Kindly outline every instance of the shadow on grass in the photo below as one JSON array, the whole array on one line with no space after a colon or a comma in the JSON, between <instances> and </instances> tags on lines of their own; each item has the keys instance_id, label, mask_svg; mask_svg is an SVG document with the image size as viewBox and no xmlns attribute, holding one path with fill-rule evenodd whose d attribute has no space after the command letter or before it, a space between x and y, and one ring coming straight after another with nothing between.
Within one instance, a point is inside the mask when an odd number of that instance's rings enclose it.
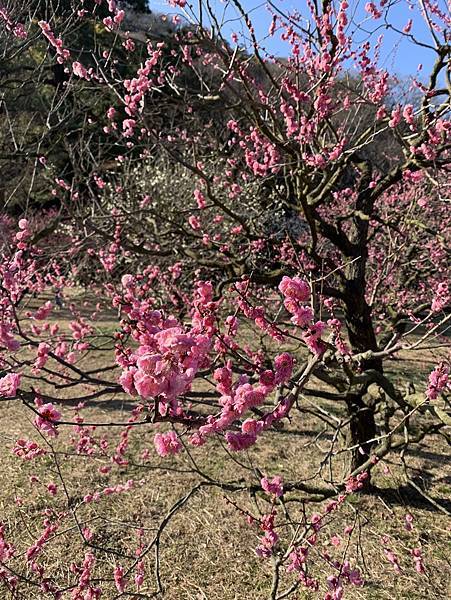
<instances>
[{"instance_id":1,"label":"shadow on grass","mask_svg":"<svg viewBox=\"0 0 451 600\"><path fill-rule=\"evenodd\" d=\"M83 403L85 408L96 408L104 410L125 410L130 413L137 405L135 401L131 400L113 399L111 400L98 400L84 401ZM61 399L57 402L63 407L74 408L80 403L80 398L74 399Z\"/></svg>"},{"instance_id":2,"label":"shadow on grass","mask_svg":"<svg viewBox=\"0 0 451 600\"><path fill-rule=\"evenodd\" d=\"M379 488L375 486L368 493L379 497L389 505L402 506L420 509L433 513L441 512L439 508L433 504L433 502L441 506L446 511L451 512L451 500L438 497L429 494L425 491L431 499L431 501L410 485L407 483L396 488ZM414 480L415 484L424 489L423 481L416 478Z\"/></svg>"}]
</instances>

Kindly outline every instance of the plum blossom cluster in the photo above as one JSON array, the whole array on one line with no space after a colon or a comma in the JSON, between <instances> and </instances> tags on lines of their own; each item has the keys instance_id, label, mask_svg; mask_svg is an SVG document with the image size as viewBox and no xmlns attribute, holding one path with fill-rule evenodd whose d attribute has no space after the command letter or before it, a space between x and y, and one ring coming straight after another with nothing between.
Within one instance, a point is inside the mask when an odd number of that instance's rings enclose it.
<instances>
[{"instance_id":1,"label":"plum blossom cluster","mask_svg":"<svg viewBox=\"0 0 451 600\"><path fill-rule=\"evenodd\" d=\"M58 531L59 525L58 521L53 521L48 517L46 517L43 522L44 528L41 534L37 540L27 549L26 556L29 563L31 563L31 568L34 569L39 568L35 561L36 557L42 552L44 546L48 541L54 532Z\"/></svg>"},{"instance_id":2,"label":"plum blossom cluster","mask_svg":"<svg viewBox=\"0 0 451 600\"><path fill-rule=\"evenodd\" d=\"M78 61L74 61L72 64L72 68L74 75L75 75L80 78L88 80L90 76L88 71L83 65L83 64Z\"/></svg>"},{"instance_id":3,"label":"plum blossom cluster","mask_svg":"<svg viewBox=\"0 0 451 600\"><path fill-rule=\"evenodd\" d=\"M20 438L21 439L16 440L15 446L13 447L12 451L16 456L28 461L40 456L46 455L46 450L40 447L37 443L33 441Z\"/></svg>"},{"instance_id":4,"label":"plum blossom cluster","mask_svg":"<svg viewBox=\"0 0 451 600\"><path fill-rule=\"evenodd\" d=\"M146 93L156 84L160 85L165 81L165 76L161 74L154 74L154 69L158 64L162 55L162 51L163 43L159 43L156 49L152 48L151 44L147 47L149 56L146 60L143 66L139 68L134 78L124 80L124 86L126 93L124 97L125 107L125 112L129 117L122 122L123 136L128 138L133 136L137 123L134 117L141 111ZM108 117L112 120L115 116L114 108L109 110Z\"/></svg>"},{"instance_id":5,"label":"plum blossom cluster","mask_svg":"<svg viewBox=\"0 0 451 600\"><path fill-rule=\"evenodd\" d=\"M50 24L42 19L38 24L43 34L54 49L57 55L57 62L61 64L68 60L70 57L70 51L63 46L63 42L61 38L57 38L51 28Z\"/></svg>"},{"instance_id":6,"label":"plum blossom cluster","mask_svg":"<svg viewBox=\"0 0 451 600\"><path fill-rule=\"evenodd\" d=\"M251 128L248 134L242 131L238 124L235 120L230 120L227 124L228 129L236 136L229 142L231 146L236 143L243 149L246 163L253 174L262 177L272 173L276 173L280 167L280 158L279 153L275 145L268 140L257 128Z\"/></svg>"},{"instance_id":7,"label":"plum blossom cluster","mask_svg":"<svg viewBox=\"0 0 451 600\"><path fill-rule=\"evenodd\" d=\"M13 590L17 587L18 579L7 567L8 562L15 557L17 550L13 543L8 542L5 536L5 524L0 521L0 564L1 562L0 571L0 581L6 584L7 588Z\"/></svg>"},{"instance_id":8,"label":"plum blossom cluster","mask_svg":"<svg viewBox=\"0 0 451 600\"><path fill-rule=\"evenodd\" d=\"M278 342L283 342L285 337L279 327L268 318L266 312L265 307L261 305L255 306L254 307L248 298L250 290L249 281L245 280L235 284L235 287L238 293L237 304L238 307L246 317L254 321L255 325ZM238 324L236 317L233 317L232 322L236 324L233 329L236 329Z\"/></svg>"},{"instance_id":9,"label":"plum blossom cluster","mask_svg":"<svg viewBox=\"0 0 451 600\"><path fill-rule=\"evenodd\" d=\"M435 313L439 312L449 305L451 301L451 296L447 282L442 282L438 283L435 293L431 306L431 310Z\"/></svg>"},{"instance_id":10,"label":"plum blossom cluster","mask_svg":"<svg viewBox=\"0 0 451 600\"><path fill-rule=\"evenodd\" d=\"M105 17L103 20L103 24L107 27L112 30L117 29L125 18L125 11L117 6L116 0L108 0L107 5L108 5L108 9L112 16Z\"/></svg>"},{"instance_id":11,"label":"plum blossom cluster","mask_svg":"<svg viewBox=\"0 0 451 600\"><path fill-rule=\"evenodd\" d=\"M421 548L412 548L411 552L416 572L422 574L426 572L425 564L424 563L423 556Z\"/></svg>"},{"instance_id":12,"label":"plum blossom cluster","mask_svg":"<svg viewBox=\"0 0 451 600\"><path fill-rule=\"evenodd\" d=\"M260 539L260 543L256 549L256 554L262 558L268 558L272 555L272 551L279 540L279 535L275 530L275 519L277 514L274 508L270 513L262 516L259 523L260 524L260 528L264 533Z\"/></svg>"},{"instance_id":13,"label":"plum blossom cluster","mask_svg":"<svg viewBox=\"0 0 451 600\"><path fill-rule=\"evenodd\" d=\"M118 484L114 486L108 486L103 489L102 490L86 494L83 499L85 503L89 503L96 502L100 501L103 497L109 496L115 494L119 494L130 491L135 485L135 480L131 479L122 484Z\"/></svg>"},{"instance_id":14,"label":"plum blossom cluster","mask_svg":"<svg viewBox=\"0 0 451 600\"><path fill-rule=\"evenodd\" d=\"M16 373L9 373L0 379L0 397L10 398L15 397L21 380L21 375Z\"/></svg>"},{"instance_id":15,"label":"plum blossom cluster","mask_svg":"<svg viewBox=\"0 0 451 600\"><path fill-rule=\"evenodd\" d=\"M307 282L297 277L292 278L284 276L279 286L280 291L284 297L284 305L287 311L292 314L291 322L304 330L302 337L310 350L316 354L322 354L325 349L324 342L320 339L326 328L326 324L321 321L314 322L314 314L312 308L306 302L310 301L311 295L310 288Z\"/></svg>"},{"instance_id":16,"label":"plum blossom cluster","mask_svg":"<svg viewBox=\"0 0 451 600\"><path fill-rule=\"evenodd\" d=\"M130 319L138 323L133 333L140 343L139 349L126 359L123 357L119 358L120 365L125 368L120 378L120 382L127 393L138 395L144 400L154 400L158 406L157 411L162 416L169 414L175 416L182 411L178 398L188 391L199 369L206 368L209 364L209 352L212 346L212 332L207 332L201 318L198 322L194 316L189 329L173 317L165 317L161 311L151 309L146 302L136 301L124 308ZM133 281L125 276L123 283L130 291L133 287Z\"/></svg>"},{"instance_id":17,"label":"plum blossom cluster","mask_svg":"<svg viewBox=\"0 0 451 600\"><path fill-rule=\"evenodd\" d=\"M154 442L157 453L162 457L172 454L176 454L182 449L182 445L178 436L175 431L170 431L163 434L157 433L154 438Z\"/></svg>"},{"instance_id":18,"label":"plum blossom cluster","mask_svg":"<svg viewBox=\"0 0 451 600\"><path fill-rule=\"evenodd\" d=\"M395 552L388 547L384 547L384 553L385 557L389 563L393 566L394 571L397 573L401 573L402 569L401 568L399 557ZM384 538L382 541L385 546L389 542Z\"/></svg>"},{"instance_id":19,"label":"plum blossom cluster","mask_svg":"<svg viewBox=\"0 0 451 600\"><path fill-rule=\"evenodd\" d=\"M93 577L93 571L95 566L96 560L95 556L90 552L86 553L82 564L78 565L72 562L70 569L71 573L78 577L78 582L72 593L72 597L76 600L84 598L89 598L92 600L99 600L102 594L101 588L92 581Z\"/></svg>"},{"instance_id":20,"label":"plum blossom cluster","mask_svg":"<svg viewBox=\"0 0 451 600\"><path fill-rule=\"evenodd\" d=\"M313 514L307 520L304 533L301 538L292 542L291 550L286 553L288 564L286 568L287 572L296 573L300 582L305 588L315 592L319 591L320 583L316 578L308 576L308 566L311 553L318 554L321 558L334 572L327 577L328 590L324 598L328 600L341 600L344 594L345 585L361 587L364 583L359 569L352 567L350 562L345 556L340 560L335 559L326 551L319 549L319 537L322 531L331 521L331 515L342 507L348 495L361 488L368 474L364 472L355 478L350 478L347 482L345 493L340 494L336 500L329 501L322 512ZM283 485L281 476L274 476L271 481L265 476L261 481L261 487L268 495L272 496L273 504L270 512L257 519L247 514L247 519L250 524L256 523L260 530L264 532L256 549L257 555L266 559L271 557L276 550L280 537L276 530L278 526L276 522L277 514L275 503L283 494ZM337 546L341 543L340 536L336 535L331 540L332 545ZM352 535L354 526L347 526L344 532L346 536Z\"/></svg>"},{"instance_id":21,"label":"plum blossom cluster","mask_svg":"<svg viewBox=\"0 0 451 600\"><path fill-rule=\"evenodd\" d=\"M283 484L281 476L275 476L270 480L266 477L261 478L261 486L264 491L269 494L272 494L276 497L281 497L283 494Z\"/></svg>"},{"instance_id":22,"label":"plum blossom cluster","mask_svg":"<svg viewBox=\"0 0 451 600\"><path fill-rule=\"evenodd\" d=\"M26 30L23 24L19 22L14 22L10 17L6 9L2 6L0 6L0 19L4 24L7 31L11 32L13 36L21 40L27 39L28 35Z\"/></svg>"},{"instance_id":23,"label":"plum blossom cluster","mask_svg":"<svg viewBox=\"0 0 451 600\"><path fill-rule=\"evenodd\" d=\"M211 351L227 352L227 347L221 339L213 339L219 331L216 324L218 303L213 300L213 289L211 283L200 282L195 292L190 327L171 317L165 317L161 311L153 309L151 301L138 299L137 281L132 276L123 276L122 283L125 290L122 307L128 318L128 323L125 327L138 342L139 348L133 352L121 350L117 355L117 361L124 369L119 381L127 393L140 396L142 400L153 401L149 406L155 413L156 421L165 419L185 422L189 422L190 416L186 412L183 396L188 393L198 373L211 364ZM213 374L218 394L219 412L202 418L203 422L196 422L197 431L189 437L189 442L196 446L202 445L208 437L217 434L224 435L229 448L236 451L245 449L254 444L259 434L287 415L292 405L293 397L282 397L273 409L263 413L260 419L245 418L246 412L261 405L277 387L288 382L292 374L294 363L293 357L286 352L274 357L274 369L260 369L257 383L253 382L251 376L242 373L235 380L232 361L227 360L225 365L216 369ZM175 431L157 433L154 441L158 454L165 456L181 451L181 443ZM226 318L229 334L228 341L236 332L237 320L231 316Z\"/></svg>"},{"instance_id":24,"label":"plum blossom cluster","mask_svg":"<svg viewBox=\"0 0 451 600\"><path fill-rule=\"evenodd\" d=\"M53 305L51 301L47 301L34 312L33 318L40 321L43 320L47 319L53 309Z\"/></svg>"},{"instance_id":25,"label":"plum blossom cluster","mask_svg":"<svg viewBox=\"0 0 451 600\"><path fill-rule=\"evenodd\" d=\"M328 586L330 591L324 596L324 600L339 600L343 597L344 591L343 586L345 582L354 586L360 587L364 585L363 579L359 570L351 567L349 560L344 560L342 564L340 561L332 561L332 563L339 573L338 575L334 574L329 576L327 579Z\"/></svg>"},{"instance_id":26,"label":"plum blossom cluster","mask_svg":"<svg viewBox=\"0 0 451 600\"><path fill-rule=\"evenodd\" d=\"M284 298L284 308L292 315L291 322L302 330L302 339L311 352L319 356L327 349L322 337L328 325L321 320L315 321L314 312L311 306L311 292L309 284L304 280L298 277L283 276L279 286L279 290ZM234 284L240 295L236 302L247 318L253 319L256 325L277 341L282 342L285 338L284 332L267 317L264 306L252 306L247 299L249 288L248 281ZM336 338L340 340L340 349L344 354L348 351L340 335L341 323L335 318L330 320L329 324Z\"/></svg>"},{"instance_id":27,"label":"plum blossom cluster","mask_svg":"<svg viewBox=\"0 0 451 600\"><path fill-rule=\"evenodd\" d=\"M37 410L38 414L35 419L34 422L37 428L50 437L55 437L58 435L57 424L62 414L56 409L52 403L43 404L40 399L36 399Z\"/></svg>"},{"instance_id":28,"label":"plum blossom cluster","mask_svg":"<svg viewBox=\"0 0 451 600\"><path fill-rule=\"evenodd\" d=\"M277 515L277 511L274 504L277 499L283 495L283 482L281 476L275 476L270 480L266 477L262 478L260 483L262 488L268 495L272 496L273 505L269 513L262 515L260 519L254 518L251 514L247 514L247 520L249 524L258 524L260 530L264 532L256 549L257 556L264 558L269 558L272 554L273 550L279 540L279 535L275 530L275 520Z\"/></svg>"},{"instance_id":29,"label":"plum blossom cluster","mask_svg":"<svg viewBox=\"0 0 451 600\"><path fill-rule=\"evenodd\" d=\"M428 400L436 400L444 389L451 387L450 366L447 362L441 362L429 375L428 385L426 391L426 396Z\"/></svg>"},{"instance_id":30,"label":"plum blossom cluster","mask_svg":"<svg viewBox=\"0 0 451 600\"><path fill-rule=\"evenodd\" d=\"M241 420L247 411L255 407L262 405L266 398L275 390L276 386L287 382L291 377L294 361L291 355L287 353L283 353L274 359L275 370L264 370L260 375L258 384L251 384L248 375L240 375L234 383L231 361L225 366L215 370L214 378L217 383L216 388L221 395L219 401L221 408L219 415L211 415L206 419L206 423L200 426L197 433L193 434L190 439L190 443L197 446L203 444L208 436L225 431L225 438L230 449L236 451L244 450L255 443L259 434L273 425L274 422L287 416L292 405L292 397L284 397L273 410L263 414L259 420L248 418L241 422L240 431L233 430L233 425Z\"/></svg>"},{"instance_id":31,"label":"plum blossom cluster","mask_svg":"<svg viewBox=\"0 0 451 600\"><path fill-rule=\"evenodd\" d=\"M5 348L11 352L14 352L18 350L20 346L20 344L15 338L12 332L12 325L5 320L4 322L0 322L0 344Z\"/></svg>"}]
</instances>

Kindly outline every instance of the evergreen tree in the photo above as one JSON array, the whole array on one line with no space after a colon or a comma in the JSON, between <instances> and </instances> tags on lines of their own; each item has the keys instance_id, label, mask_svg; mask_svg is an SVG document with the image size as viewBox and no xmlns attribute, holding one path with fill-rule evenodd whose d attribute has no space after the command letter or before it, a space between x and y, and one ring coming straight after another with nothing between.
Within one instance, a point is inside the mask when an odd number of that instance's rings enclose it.
<instances>
[{"instance_id":1,"label":"evergreen tree","mask_svg":"<svg viewBox=\"0 0 451 600\"><path fill-rule=\"evenodd\" d=\"M123 2L124 6L132 9L136 11L136 12L149 13L150 11L148 0L128 0L125 2Z\"/></svg>"}]
</instances>

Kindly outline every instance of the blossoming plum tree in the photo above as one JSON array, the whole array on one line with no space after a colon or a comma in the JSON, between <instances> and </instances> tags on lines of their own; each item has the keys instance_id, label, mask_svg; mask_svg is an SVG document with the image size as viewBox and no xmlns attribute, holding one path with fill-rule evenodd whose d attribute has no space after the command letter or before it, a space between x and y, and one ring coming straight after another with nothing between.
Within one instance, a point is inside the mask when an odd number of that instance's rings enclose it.
<instances>
[{"instance_id":1,"label":"blossoming plum tree","mask_svg":"<svg viewBox=\"0 0 451 600\"><path fill-rule=\"evenodd\" d=\"M10 212L3 192L0 305L1 399L19 400L32 412L36 439L17 438L13 453L24 461L52 460L60 484L49 483L48 494L61 498L61 507L46 509L41 531L22 556L4 526L0 530L0 580L15 594L26 588L56 598L98 598L113 593L150 598L145 582L149 552L156 552L155 583L160 594L159 552L161 535L171 519L201 489L215 487L229 493L245 492L267 500L253 512L229 497L228 501L260 535L256 553L272 563L271 599L290 597L302 585L328 599L341 599L345 587L363 585L362 574L346 554L338 560L322 550L318 541L355 490L370 489L373 468L433 434L449 440L449 359L446 355L450 297L447 276L449 225L447 189L450 167L449 17L441 4L426 0L417 7L405 2L413 17L400 30L391 16L399 2L306 2L303 15L270 2L267 39L259 40L250 15L238 0L227 2L222 22L208 3L169 2L176 11L171 36L152 31L147 38L128 31L126 11L119 2L77 2L77 10L36 18L31 6L6 3L0 13L8 60L44 51L33 73L57 72L47 120L49 130L73 118L66 161L42 150L50 136L36 129L9 142L33 164L19 207ZM158 456L184 454L198 482L174 504L150 538L141 529L134 555L97 540L87 516L91 505L140 485L135 478L76 497L70 490L55 449L64 427L73 431L67 450L102 463L100 473L135 468L131 440L137 431L151 431ZM249 459L248 451L301 422L307 414L321 424L326 449L309 477L270 475ZM405 91L381 64L385 41L378 35L380 23L411 45L425 48L435 59L428 76L416 74ZM441 357L420 390L387 374L386 363L420 348L432 348ZM67 520L77 531L86 554L71 558L69 580L51 571L39 558ZM218 448L244 469L245 477L220 479L200 466L195 454ZM119 394L133 403L127 419L93 421L83 415L86 405L113 402ZM95 311L87 316L69 298L82 285L97 297ZM3 100L2 128L20 128L20 119L10 115L11 77L8 73ZM322 504L317 512L292 510L284 500L299 493ZM31 202L37 185L52 198L52 209L41 210ZM288 59L273 57L268 40L277 35L287 46ZM114 333L98 332L99 315L115 314ZM77 31L87 25L97 43L78 46ZM97 574L99 556L115 559L110 575ZM411 558L419 575L425 571L420 547L414 547ZM93 357L104 344L109 352L108 365L96 366ZM399 570L399 558L384 542L385 559ZM230 11L239 16L240 30L228 31ZM71 315L68 327L58 320L58 304ZM101 430L119 431L114 447ZM354 520L345 530L350 539L357 526ZM312 565L328 576L324 584Z\"/></svg>"}]
</instances>

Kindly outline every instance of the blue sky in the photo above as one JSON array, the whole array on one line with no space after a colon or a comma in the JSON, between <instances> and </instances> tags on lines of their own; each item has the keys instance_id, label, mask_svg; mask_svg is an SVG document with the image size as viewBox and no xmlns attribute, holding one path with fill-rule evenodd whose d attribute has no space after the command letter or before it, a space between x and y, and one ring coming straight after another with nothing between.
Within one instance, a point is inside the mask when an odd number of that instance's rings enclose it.
<instances>
[{"instance_id":1,"label":"blue sky","mask_svg":"<svg viewBox=\"0 0 451 600\"><path fill-rule=\"evenodd\" d=\"M379 34L384 34L383 50L380 63L390 72L404 76L416 73L418 64L423 64L423 73L426 74L434 61L434 52L425 48L417 46L405 39L398 33L388 30L381 19L375 20L368 18L365 8L366 0L348 0L349 5L348 14L353 19L349 26L351 31L356 29L355 23L361 24L360 30L355 33L355 40L366 40L369 32L374 32L374 41ZM267 37L268 27L271 19L264 0L242 0L241 5L250 14L259 40L265 39L264 45L272 54L286 57L289 51L287 44L277 34L272 38ZM420 4L419 0L392 0L390 11L390 22L401 31L409 19L413 20L412 32L419 41L432 45L431 36L425 23L418 10ZM245 31L237 9L229 3L218 0L209 0L219 19L223 21L223 29L229 37L233 31L239 34ZM297 9L303 17L309 15L305 0L272 0L285 12ZM153 11L163 13L172 13L176 11L164 0L149 0L149 6ZM439 4L446 13L446 0L439 0ZM198 2L193 2L194 15L198 15ZM191 14L187 4L186 14Z\"/></svg>"}]
</instances>

